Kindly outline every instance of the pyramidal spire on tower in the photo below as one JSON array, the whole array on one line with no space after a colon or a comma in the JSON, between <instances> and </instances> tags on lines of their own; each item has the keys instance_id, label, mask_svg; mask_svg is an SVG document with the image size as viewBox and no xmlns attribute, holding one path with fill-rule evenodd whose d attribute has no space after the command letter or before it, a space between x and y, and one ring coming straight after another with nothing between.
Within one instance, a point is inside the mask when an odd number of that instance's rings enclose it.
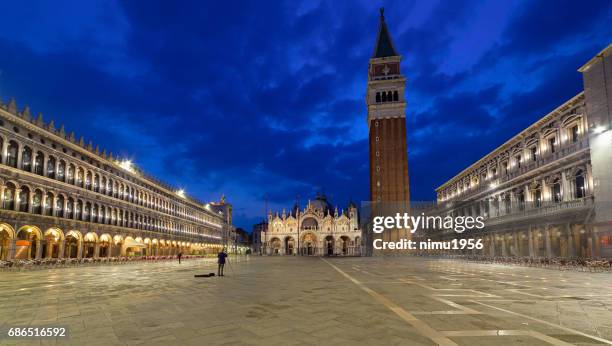
<instances>
[{"instance_id":1,"label":"pyramidal spire on tower","mask_svg":"<svg viewBox=\"0 0 612 346\"><path fill-rule=\"evenodd\" d=\"M384 14L384 8L380 8L380 19L378 33L376 43L373 54L372 58L380 58L394 56L399 56L396 50L390 35L385 21Z\"/></svg>"}]
</instances>

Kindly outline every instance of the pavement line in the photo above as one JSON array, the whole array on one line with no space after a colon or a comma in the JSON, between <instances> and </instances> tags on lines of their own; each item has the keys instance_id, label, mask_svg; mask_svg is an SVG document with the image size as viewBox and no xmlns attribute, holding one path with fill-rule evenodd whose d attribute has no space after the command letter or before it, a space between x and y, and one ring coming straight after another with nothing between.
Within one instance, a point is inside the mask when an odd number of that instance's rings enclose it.
<instances>
[{"instance_id":1,"label":"pavement line","mask_svg":"<svg viewBox=\"0 0 612 346\"><path fill-rule=\"evenodd\" d=\"M573 329L556 324L523 314L505 309L473 300L471 301L477 304L501 311L518 316L532 320L554 327L576 334L584 336L604 343L612 346L612 341L581 332Z\"/></svg>"},{"instance_id":2,"label":"pavement line","mask_svg":"<svg viewBox=\"0 0 612 346\"><path fill-rule=\"evenodd\" d=\"M527 330L466 330L464 331L443 331L444 335L458 337L469 337L492 336L530 336L553 345L560 346L571 346L572 344L563 341L546 335L539 332Z\"/></svg>"},{"instance_id":3,"label":"pavement line","mask_svg":"<svg viewBox=\"0 0 612 346\"><path fill-rule=\"evenodd\" d=\"M428 325L384 296L369 288L333 264L323 258L320 258L346 278L351 281L375 299L397 315L413 327L419 332L439 345L449 346L453 345L457 345L456 343Z\"/></svg>"}]
</instances>

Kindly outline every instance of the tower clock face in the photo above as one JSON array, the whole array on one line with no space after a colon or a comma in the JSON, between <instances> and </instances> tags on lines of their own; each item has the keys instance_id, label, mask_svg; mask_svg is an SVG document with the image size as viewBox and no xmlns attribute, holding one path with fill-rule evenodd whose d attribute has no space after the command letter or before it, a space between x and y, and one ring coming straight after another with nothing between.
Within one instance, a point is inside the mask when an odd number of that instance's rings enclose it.
<instances>
[{"instance_id":1,"label":"tower clock face","mask_svg":"<svg viewBox=\"0 0 612 346\"><path fill-rule=\"evenodd\" d=\"M384 76L395 75L399 74L399 64L397 63L383 63L385 64L380 64L374 65L374 76L378 77L380 76Z\"/></svg>"}]
</instances>

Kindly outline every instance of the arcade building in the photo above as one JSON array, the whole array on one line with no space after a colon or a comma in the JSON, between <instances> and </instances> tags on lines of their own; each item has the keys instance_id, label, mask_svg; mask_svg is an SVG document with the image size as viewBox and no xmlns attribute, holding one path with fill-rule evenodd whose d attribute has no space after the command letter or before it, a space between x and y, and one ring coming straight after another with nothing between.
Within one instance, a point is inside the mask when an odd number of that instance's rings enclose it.
<instances>
[{"instance_id":1,"label":"arcade building","mask_svg":"<svg viewBox=\"0 0 612 346\"><path fill-rule=\"evenodd\" d=\"M486 247L479 253L488 256L546 258L612 258L612 84L612 45L609 45L578 70L583 76L584 90L562 104L436 189L438 213L454 216L482 216L486 219L484 231L468 232L458 235L453 232L443 232L442 238L482 238Z\"/></svg>"},{"instance_id":2,"label":"arcade building","mask_svg":"<svg viewBox=\"0 0 612 346\"><path fill-rule=\"evenodd\" d=\"M41 115L32 119L28 106L19 112L14 99L7 104L0 103L0 260L62 258L87 258L171 255L178 254L200 254L215 253L225 246L230 247L233 239L232 208L223 198L218 203L203 203L189 197L184 193L147 175L127 160L120 160L81 139L76 141L74 133L66 134L63 124L58 130L53 121L45 123Z\"/></svg>"}]
</instances>

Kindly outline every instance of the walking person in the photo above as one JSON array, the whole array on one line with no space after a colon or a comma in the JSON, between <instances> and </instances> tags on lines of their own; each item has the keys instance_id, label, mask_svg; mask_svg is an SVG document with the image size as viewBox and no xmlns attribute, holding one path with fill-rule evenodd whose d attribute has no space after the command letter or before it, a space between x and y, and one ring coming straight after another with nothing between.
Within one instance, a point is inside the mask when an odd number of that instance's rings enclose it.
<instances>
[{"instance_id":1,"label":"walking person","mask_svg":"<svg viewBox=\"0 0 612 346\"><path fill-rule=\"evenodd\" d=\"M223 272L225 263L228 256L224 248L222 251L218 253L218 276L224 276Z\"/></svg>"},{"instance_id":2,"label":"walking person","mask_svg":"<svg viewBox=\"0 0 612 346\"><path fill-rule=\"evenodd\" d=\"M178 258L179 264L181 264L182 252L179 252L177 256Z\"/></svg>"}]
</instances>

